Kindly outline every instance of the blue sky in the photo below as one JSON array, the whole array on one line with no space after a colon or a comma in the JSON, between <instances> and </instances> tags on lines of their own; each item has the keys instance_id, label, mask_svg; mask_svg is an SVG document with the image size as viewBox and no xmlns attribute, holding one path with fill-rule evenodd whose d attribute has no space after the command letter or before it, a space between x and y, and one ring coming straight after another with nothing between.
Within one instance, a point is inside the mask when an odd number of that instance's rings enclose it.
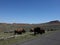
<instances>
[{"instance_id":1,"label":"blue sky","mask_svg":"<svg viewBox=\"0 0 60 45\"><path fill-rule=\"evenodd\" d=\"M6 23L42 23L54 20L60 20L60 0L0 0L0 24L1 22Z\"/></svg>"}]
</instances>

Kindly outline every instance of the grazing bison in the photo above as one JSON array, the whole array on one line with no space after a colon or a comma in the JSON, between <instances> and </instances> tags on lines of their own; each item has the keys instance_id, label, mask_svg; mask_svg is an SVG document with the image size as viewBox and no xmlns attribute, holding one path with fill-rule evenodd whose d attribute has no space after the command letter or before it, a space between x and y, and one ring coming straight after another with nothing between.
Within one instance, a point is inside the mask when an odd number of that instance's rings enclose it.
<instances>
[{"instance_id":1,"label":"grazing bison","mask_svg":"<svg viewBox=\"0 0 60 45\"><path fill-rule=\"evenodd\" d=\"M34 27L34 35L38 34L42 34L45 33L45 30L41 29L40 27L36 27L35 29Z\"/></svg>"},{"instance_id":2,"label":"grazing bison","mask_svg":"<svg viewBox=\"0 0 60 45\"><path fill-rule=\"evenodd\" d=\"M23 29L21 28L16 30L15 29L14 34L21 34L27 32Z\"/></svg>"}]
</instances>

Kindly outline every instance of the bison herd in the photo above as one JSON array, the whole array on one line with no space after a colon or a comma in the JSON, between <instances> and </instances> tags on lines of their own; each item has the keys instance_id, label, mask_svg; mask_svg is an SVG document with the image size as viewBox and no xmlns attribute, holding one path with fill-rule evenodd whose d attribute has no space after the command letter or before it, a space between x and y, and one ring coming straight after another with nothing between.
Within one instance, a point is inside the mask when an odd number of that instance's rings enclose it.
<instances>
[{"instance_id":1,"label":"bison herd","mask_svg":"<svg viewBox=\"0 0 60 45\"><path fill-rule=\"evenodd\" d=\"M38 34L42 34L45 33L45 30L44 30L39 27L35 27L35 28L30 29L30 32L34 32L34 35ZM25 29L19 28L21 29L18 29L14 30L14 34L21 34L26 32Z\"/></svg>"}]
</instances>

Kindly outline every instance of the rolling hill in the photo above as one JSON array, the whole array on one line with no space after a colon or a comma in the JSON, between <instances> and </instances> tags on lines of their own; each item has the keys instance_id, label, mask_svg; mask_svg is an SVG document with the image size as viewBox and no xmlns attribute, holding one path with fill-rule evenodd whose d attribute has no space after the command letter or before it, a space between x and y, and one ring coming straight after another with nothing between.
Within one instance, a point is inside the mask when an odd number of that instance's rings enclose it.
<instances>
[{"instance_id":1,"label":"rolling hill","mask_svg":"<svg viewBox=\"0 0 60 45\"><path fill-rule=\"evenodd\" d=\"M60 21L56 20L48 22L45 23L37 24L26 24L18 23L20 24L16 23L11 24L7 23L0 23L0 32L3 31L12 31L18 28L24 28L25 30L29 30L30 28L39 27L40 27L46 30L50 29L59 30L60 30Z\"/></svg>"}]
</instances>

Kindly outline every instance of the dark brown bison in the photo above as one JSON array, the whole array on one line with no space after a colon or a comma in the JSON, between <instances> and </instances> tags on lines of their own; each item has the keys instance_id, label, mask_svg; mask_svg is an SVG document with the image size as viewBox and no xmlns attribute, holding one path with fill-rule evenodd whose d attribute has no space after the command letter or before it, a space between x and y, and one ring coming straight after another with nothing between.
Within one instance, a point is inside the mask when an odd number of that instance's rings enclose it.
<instances>
[{"instance_id":1,"label":"dark brown bison","mask_svg":"<svg viewBox=\"0 0 60 45\"><path fill-rule=\"evenodd\" d=\"M27 32L22 28L16 30L15 29L14 34L21 34Z\"/></svg>"},{"instance_id":2,"label":"dark brown bison","mask_svg":"<svg viewBox=\"0 0 60 45\"><path fill-rule=\"evenodd\" d=\"M34 35L38 34L42 34L45 33L45 30L41 29L40 27L36 27L35 29L34 27Z\"/></svg>"}]
</instances>

